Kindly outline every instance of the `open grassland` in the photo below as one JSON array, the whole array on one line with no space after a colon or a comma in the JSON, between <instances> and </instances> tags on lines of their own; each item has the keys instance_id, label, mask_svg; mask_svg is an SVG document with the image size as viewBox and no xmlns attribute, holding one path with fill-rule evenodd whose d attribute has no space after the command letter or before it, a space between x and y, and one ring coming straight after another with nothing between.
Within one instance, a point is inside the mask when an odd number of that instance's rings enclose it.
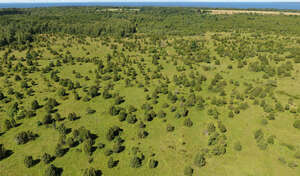
<instances>
[{"instance_id":1,"label":"open grassland","mask_svg":"<svg viewBox=\"0 0 300 176\"><path fill-rule=\"evenodd\" d=\"M9 9L0 11L0 176L108 176L112 175L173 176L298 176L300 172L300 92L300 30L299 16L279 15L262 15L255 12L238 10L230 11L212 11L213 15L200 8L163 8L159 7L127 8L84 7L27 9ZM229 13L235 15L223 15Z\"/></svg>"},{"instance_id":2,"label":"open grassland","mask_svg":"<svg viewBox=\"0 0 300 176\"><path fill-rule=\"evenodd\" d=\"M109 38L84 38L39 36L39 42L32 43L32 50L21 51L4 49L1 53L1 71L5 74L0 77L1 93L5 94L1 102L0 124L4 124L6 119L15 119L17 126L8 128L3 125L0 138L6 149L11 150L10 156L1 160L0 164L1 176L42 176L49 165L45 163L42 156L45 152L55 157L51 163L61 170L61 175L82 175L86 168L94 168L101 171L103 175L185 175L188 166L192 168L194 175L213 176L217 175L228 176L252 175L259 176L279 176L284 175L297 176L300 171L298 158L300 133L293 125L299 117L299 106L298 89L300 82L298 58L299 38L291 36L268 35L259 37L252 33L207 33L201 36L175 37L166 39L136 38L117 39ZM81 127L87 128L94 137L89 138L92 147L90 152L85 146L87 142L79 140L76 145L70 146L68 139L78 140L74 131ZM38 135L36 139L21 145L16 145L16 134L29 130ZM112 141L108 140L108 129L116 125L123 130ZM28 169L24 164L24 156L31 156L39 162ZM37 115L30 117L26 113L32 109L34 99L41 105L34 111ZM50 98L55 98L59 105L49 110L48 103ZM137 169L132 166L134 157L140 158L141 164ZM201 164L195 158L197 154L203 156L205 162ZM109 153L116 145L122 146L122 150ZM67 150L61 157L57 151L59 147ZM70 113L76 113L77 120L69 119ZM15 103L19 104L15 114L11 115ZM46 114L51 114L52 121L45 121ZM111 157L115 162L111 169L108 164ZM62 123L70 132L61 132ZM155 168L149 165L150 160L156 161ZM92 95L92 87L96 88L97 94ZM128 115L122 120L121 112ZM60 114L61 119L56 119L56 114ZM117 101L121 96L124 102Z\"/></svg>"}]
</instances>

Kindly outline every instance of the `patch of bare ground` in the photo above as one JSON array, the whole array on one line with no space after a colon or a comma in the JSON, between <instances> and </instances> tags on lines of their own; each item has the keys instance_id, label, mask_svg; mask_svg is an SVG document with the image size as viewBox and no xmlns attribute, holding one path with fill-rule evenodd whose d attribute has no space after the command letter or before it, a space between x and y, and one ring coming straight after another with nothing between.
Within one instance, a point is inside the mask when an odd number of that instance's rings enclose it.
<instances>
[{"instance_id":1,"label":"patch of bare ground","mask_svg":"<svg viewBox=\"0 0 300 176\"><path fill-rule=\"evenodd\" d=\"M251 14L255 14L272 15L298 15L296 16L300 15L300 11L299 13L297 12L288 12L272 11L258 11L242 10L210 10L211 14L217 14L215 15L222 14L229 14L227 15L238 14L244 13Z\"/></svg>"}]
</instances>

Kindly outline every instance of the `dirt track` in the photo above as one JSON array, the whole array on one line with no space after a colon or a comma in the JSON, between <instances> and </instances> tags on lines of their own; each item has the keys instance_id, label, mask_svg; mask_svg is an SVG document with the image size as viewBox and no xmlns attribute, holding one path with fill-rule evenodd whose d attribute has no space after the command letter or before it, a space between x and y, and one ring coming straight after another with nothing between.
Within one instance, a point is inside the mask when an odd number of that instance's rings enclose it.
<instances>
[{"instance_id":1,"label":"dirt track","mask_svg":"<svg viewBox=\"0 0 300 176\"><path fill-rule=\"evenodd\" d=\"M211 14L230 14L228 15L235 14L245 13L252 14L256 14L273 15L300 15L300 13L294 12L287 12L271 11L256 11L240 10L210 10L211 12Z\"/></svg>"}]
</instances>

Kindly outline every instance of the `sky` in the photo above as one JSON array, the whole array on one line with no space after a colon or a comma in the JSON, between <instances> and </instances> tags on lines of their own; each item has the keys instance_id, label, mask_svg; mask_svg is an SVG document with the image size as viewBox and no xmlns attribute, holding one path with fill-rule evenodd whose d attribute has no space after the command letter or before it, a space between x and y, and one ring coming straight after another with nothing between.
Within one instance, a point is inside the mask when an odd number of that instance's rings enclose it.
<instances>
[{"instance_id":1,"label":"sky","mask_svg":"<svg viewBox=\"0 0 300 176\"><path fill-rule=\"evenodd\" d=\"M16 3L14 2L22 3L22 2L30 3L37 2L35 3L44 2L177 2L175 1L180 2L300 2L300 0L0 0L0 3Z\"/></svg>"}]
</instances>

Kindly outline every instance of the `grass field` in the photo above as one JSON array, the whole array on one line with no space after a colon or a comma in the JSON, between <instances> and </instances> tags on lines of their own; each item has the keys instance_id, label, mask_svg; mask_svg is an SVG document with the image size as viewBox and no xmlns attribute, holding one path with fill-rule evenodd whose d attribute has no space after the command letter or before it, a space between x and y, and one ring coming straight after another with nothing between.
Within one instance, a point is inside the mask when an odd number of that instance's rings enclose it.
<instances>
[{"instance_id":1,"label":"grass field","mask_svg":"<svg viewBox=\"0 0 300 176\"><path fill-rule=\"evenodd\" d=\"M0 124L11 118L8 114L13 103L17 102L20 108L14 117L19 125L7 130L1 129L0 143L14 153L0 161L0 176L42 176L49 165L42 161L27 169L24 164L24 158L29 155L40 160L45 152L55 157L55 149L58 144L69 150L61 157L56 157L51 163L62 170L61 175L71 176L83 175L84 169L92 167L101 170L103 175L120 175L124 176L135 175L151 176L162 175L167 176L171 175L182 176L187 165L193 168L193 175L206 176L280 176L284 175L299 176L299 160L295 155L299 150L300 130L293 127L295 120L299 119L299 108L298 89L300 82L299 70L300 66L291 56L300 48L299 38L292 36L282 36L271 34L260 38L251 33L207 33L201 36L175 37L155 41L150 38L132 39L88 38L80 39L68 37L48 36L38 36L49 40L33 43L33 49L29 51L5 50L0 51L2 72L6 73L0 79L0 90L5 96L0 105ZM92 145L95 149L92 154L86 154L83 150L84 142L69 148L65 140L73 135L74 130L83 126L96 136ZM107 140L107 130L114 125L124 130L118 135L125 141L120 144L126 148L121 152L105 156L106 149L112 149L116 139L112 142ZM55 107L57 113L66 118L62 121L54 120L49 124L37 125L48 114L46 109L47 97L56 99L61 104ZM136 115L137 122L128 124L129 118L121 122L118 117L109 114L111 105L125 109L128 115ZM15 135L28 129L40 136L22 145L16 145ZM36 110L36 116L30 118L24 117L17 119L22 110L31 110L32 100L37 100L42 107ZM61 79L68 79L81 84L80 88L69 88L51 78L54 73ZM194 158L199 152L205 157L206 165L198 167ZM130 167L133 156L143 158L141 167L137 168ZM61 135L56 128L62 124L71 129L71 133ZM97 86L99 95L94 97L89 97L88 91L91 86ZM126 101L118 105L113 105L118 93ZM144 116L153 111L158 115L148 122ZM74 111L80 118L71 122L67 117ZM108 162L110 157L119 162L112 168L108 168ZM156 168L149 168L149 162L152 159L158 162ZM28 55L39 54L32 58L33 65L27 65ZM170 92L179 98L174 103L168 96ZM282 111L276 108L275 103L280 103L283 107L290 106ZM208 125L213 123L216 128L215 132L209 132ZM154 107L148 111L141 108L146 103ZM255 132L261 128L263 135L255 139ZM63 96L57 95L62 87L68 93ZM138 133L143 129L149 134L141 138ZM106 90L113 96L107 99L103 95ZM174 126L175 130L171 132L166 131L168 125ZM24 98L16 98L16 92L24 93ZM75 91L80 96L81 100L74 100ZM166 117L159 117L159 111L165 111ZM95 113L87 114L87 108L94 109ZM29 88L22 88L21 83L25 81ZM137 108L137 112L131 112L130 105ZM235 147L238 142L242 145L240 151ZM33 95L26 95L29 89L33 89ZM193 125L186 125L186 119L190 119ZM115 74L120 76L120 80L113 80ZM222 132L219 122L227 128ZM100 143L106 144L104 148L96 147ZM21 80L16 81L15 75L20 75ZM135 154L133 147L138 147L139 151ZM103 61L103 68L99 69L101 64L96 61ZM141 129L140 121L147 126ZM228 117L229 112L233 112L233 118ZM212 13L226 13L219 10ZM163 93L165 85L168 93ZM13 94L7 93L11 87ZM274 114L275 119L267 118ZM176 110L172 112L171 108L175 106ZM6 52L8 59L3 59ZM56 65L59 60L62 66ZM202 76L206 78L198 82ZM84 101L87 96L90 101ZM187 116L183 111L188 110ZM49 71L42 71L49 67ZM293 68L288 67L290 62ZM151 99L146 99L147 94ZM12 60L13 55L17 58ZM78 72L81 76L77 77Z\"/></svg>"}]
</instances>

